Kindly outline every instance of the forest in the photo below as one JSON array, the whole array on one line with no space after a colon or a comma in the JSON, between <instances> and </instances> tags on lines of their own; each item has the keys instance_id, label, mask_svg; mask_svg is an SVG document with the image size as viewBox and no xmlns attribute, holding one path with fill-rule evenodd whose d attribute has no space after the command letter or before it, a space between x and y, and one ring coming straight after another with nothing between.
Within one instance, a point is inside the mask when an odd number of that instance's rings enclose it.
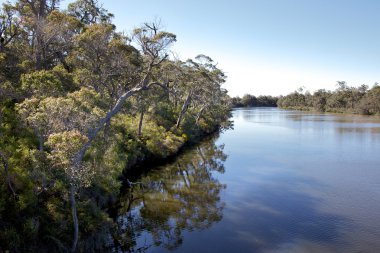
<instances>
[{"instance_id":1,"label":"forest","mask_svg":"<svg viewBox=\"0 0 380 253\"><path fill-rule=\"evenodd\" d=\"M305 110L311 110L321 112L346 113L369 115L380 115L380 87L376 82L371 89L366 85L362 85L358 87L349 87L345 81L337 81L337 89L334 91L328 91L321 89L312 94L308 91L304 92L302 88L286 96L279 97L278 104L279 108Z\"/></svg>"},{"instance_id":2,"label":"forest","mask_svg":"<svg viewBox=\"0 0 380 253\"><path fill-rule=\"evenodd\" d=\"M153 159L164 159L177 153L183 146L224 127L229 127L231 103L226 90L221 87L227 77L209 56L201 54L192 59L184 61L171 56L170 47L177 39L175 34L166 31L156 22L147 22L132 30L128 35L118 32L112 22L113 16L95 0L79 0L72 2L65 11L59 8L59 0L19 0L2 4L0 12L0 226L0 252L104 252L111 232L117 225L109 214L109 209L115 202L125 179L123 174L138 164Z\"/></svg>"},{"instance_id":3,"label":"forest","mask_svg":"<svg viewBox=\"0 0 380 253\"><path fill-rule=\"evenodd\" d=\"M376 82L371 89L366 85L362 85L358 87L349 87L345 81L338 81L336 90L332 91L321 89L311 93L303 88L300 88L293 92L285 96L266 96L262 95L258 96L247 94L241 97L235 97L231 98L230 103L234 108L245 107L277 107L285 109L290 109L323 112L360 114L363 115L376 115L380 114L380 87Z\"/></svg>"},{"instance_id":4,"label":"forest","mask_svg":"<svg viewBox=\"0 0 380 253\"><path fill-rule=\"evenodd\" d=\"M261 95L256 97L256 96L248 94L246 94L241 97L235 97L231 98L231 102L232 106L236 108L243 107L277 107L277 105L278 97L269 96Z\"/></svg>"}]
</instances>

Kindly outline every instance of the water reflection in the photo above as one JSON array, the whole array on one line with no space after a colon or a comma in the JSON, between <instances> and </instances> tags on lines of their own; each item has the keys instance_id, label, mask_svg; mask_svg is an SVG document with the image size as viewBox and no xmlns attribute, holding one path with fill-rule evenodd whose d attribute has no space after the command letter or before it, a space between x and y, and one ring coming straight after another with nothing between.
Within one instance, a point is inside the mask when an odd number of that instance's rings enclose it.
<instances>
[{"instance_id":1,"label":"water reflection","mask_svg":"<svg viewBox=\"0 0 380 253\"><path fill-rule=\"evenodd\" d=\"M228 197L225 201L227 205L224 211L223 227L219 233L222 243L219 250L205 250L209 252L347 252L377 252L380 247L379 217L380 203L375 200L380 198L380 173L379 169L380 135L380 118L351 115L329 114L290 111L266 108L254 109L234 110L235 122L235 130L224 134L219 140L226 144L226 152L230 155L226 165L227 171L220 179L228 185ZM198 248L193 251L202 251Z\"/></svg>"},{"instance_id":2,"label":"water reflection","mask_svg":"<svg viewBox=\"0 0 380 253\"><path fill-rule=\"evenodd\" d=\"M380 120L376 118L288 111L267 108L234 110L235 130L223 133L218 139L209 141L187 152L170 164L160 167L146 174L122 196L121 207L118 211L117 228L113 233L115 252L167 252L172 250L183 253L202 252L257 252L261 253L276 252L376 252L380 247L379 219L380 201L380 174L378 169L380 145ZM218 143L226 143L226 147L215 145L214 140ZM223 192L224 184L229 188ZM225 153L230 154L227 161Z\"/></svg>"},{"instance_id":3,"label":"water reflection","mask_svg":"<svg viewBox=\"0 0 380 253\"><path fill-rule=\"evenodd\" d=\"M183 231L202 230L221 220L224 204L220 199L220 193L226 187L215 178L216 174L224 173L224 163L226 156L223 152L224 145L216 146L212 138L191 150L186 152L173 162L164 166L156 168L143 176L124 193L120 200L120 207L118 211L117 227L113 233L113 242L116 252L145 252L150 248L159 246L171 250L178 248L184 241Z\"/></svg>"},{"instance_id":4,"label":"water reflection","mask_svg":"<svg viewBox=\"0 0 380 253\"><path fill-rule=\"evenodd\" d=\"M342 228L350 222L347 219L339 215L321 212L319 208L323 200L320 198L314 197L305 190L309 187L317 188L322 187L319 183L313 180L293 175L282 175L279 168L279 175L264 176L259 173L251 176L256 178L257 182L242 182L242 184L256 186L245 190L240 189L236 192L243 192L234 196L235 200L230 200L225 212L224 221L227 227L233 227L237 230L230 235L230 241L239 248L239 252L247 252L247 248L254 252L264 252L274 250L285 244L291 244L300 240L311 243L317 244L319 249L324 245L332 243L335 245L341 245L348 242L342 242ZM286 184L285 182L291 182L291 185Z\"/></svg>"},{"instance_id":5,"label":"water reflection","mask_svg":"<svg viewBox=\"0 0 380 253\"><path fill-rule=\"evenodd\" d=\"M370 116L324 113L305 112L299 111L280 110L276 108L250 108L246 109L239 109L234 111L234 114L237 119L242 119L242 122L247 122L255 124L262 127L275 126L290 129L297 132L302 137L304 134L313 133L321 137L329 137L351 139L353 138L364 141L366 139L373 141L378 141L380 134L380 117Z\"/></svg>"}]
</instances>

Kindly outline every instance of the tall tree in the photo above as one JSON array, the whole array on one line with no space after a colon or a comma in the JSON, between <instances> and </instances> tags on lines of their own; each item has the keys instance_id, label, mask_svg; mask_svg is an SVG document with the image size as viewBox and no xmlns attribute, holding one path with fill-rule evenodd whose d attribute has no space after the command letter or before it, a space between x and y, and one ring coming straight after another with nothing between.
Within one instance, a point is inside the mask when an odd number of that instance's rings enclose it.
<instances>
[{"instance_id":1,"label":"tall tree","mask_svg":"<svg viewBox=\"0 0 380 253\"><path fill-rule=\"evenodd\" d=\"M68 10L69 14L73 16L82 22L83 24L88 25L98 23L106 23L110 24L113 17L113 14L110 13L105 9L101 6L97 0L78 0L73 3L69 3Z\"/></svg>"}]
</instances>

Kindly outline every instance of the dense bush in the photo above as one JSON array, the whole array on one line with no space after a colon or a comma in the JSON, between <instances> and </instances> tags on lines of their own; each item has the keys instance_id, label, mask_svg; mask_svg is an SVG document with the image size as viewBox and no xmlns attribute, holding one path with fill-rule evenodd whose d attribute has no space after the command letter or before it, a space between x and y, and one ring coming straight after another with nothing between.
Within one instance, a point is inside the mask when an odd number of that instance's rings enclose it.
<instances>
[{"instance_id":1,"label":"dense bush","mask_svg":"<svg viewBox=\"0 0 380 253\"><path fill-rule=\"evenodd\" d=\"M277 102L278 98L277 97L267 96L258 96L258 97L251 95L247 94L242 97L243 98L237 97L235 97L231 98L231 102L233 107L277 107Z\"/></svg>"},{"instance_id":2,"label":"dense bush","mask_svg":"<svg viewBox=\"0 0 380 253\"><path fill-rule=\"evenodd\" d=\"M74 251L87 252L102 251L114 223L105 210L115 202L122 183L119 179L123 171L149 159L162 159L174 154L185 144L216 130L229 119L230 105L225 89L220 88L226 77L209 56L201 55L185 62L168 58L168 49L177 40L174 34L164 31L155 23L146 23L132 32L132 39L117 31L111 21L114 16L94 1L77 0L65 11L58 11L59 1L17 0L12 4L4 3L0 12L0 228L0 252L63 252Z\"/></svg>"},{"instance_id":3,"label":"dense bush","mask_svg":"<svg viewBox=\"0 0 380 253\"><path fill-rule=\"evenodd\" d=\"M307 92L303 93L299 91L294 92L286 96L279 97L278 106L282 108L288 108L304 110L313 110L321 112L357 113L358 114L373 115L380 114L380 87L376 84L370 89L365 85L358 87L348 87L345 82L338 82L338 88L334 91L319 90L311 94Z\"/></svg>"}]
</instances>

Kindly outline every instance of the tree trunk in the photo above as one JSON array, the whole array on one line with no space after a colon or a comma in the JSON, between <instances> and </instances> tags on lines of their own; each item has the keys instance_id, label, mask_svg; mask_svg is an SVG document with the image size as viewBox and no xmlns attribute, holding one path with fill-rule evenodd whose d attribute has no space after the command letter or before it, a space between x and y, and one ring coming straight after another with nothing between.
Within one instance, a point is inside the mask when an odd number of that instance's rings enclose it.
<instances>
[{"instance_id":1,"label":"tree trunk","mask_svg":"<svg viewBox=\"0 0 380 253\"><path fill-rule=\"evenodd\" d=\"M71 73L72 71L70 66L68 65L62 52L58 51L56 52L55 53L60 62L68 73Z\"/></svg>"},{"instance_id":2,"label":"tree trunk","mask_svg":"<svg viewBox=\"0 0 380 253\"><path fill-rule=\"evenodd\" d=\"M73 162L76 166L80 166L83 160L84 156L86 152L89 148L96 136L99 132L104 126L108 122L110 122L111 118L117 114L121 109L127 99L137 93L150 87L148 84L153 63L151 63L146 74L140 83L130 90L122 94L119 98L115 105L106 115L106 116L99 120L97 126L90 130L87 136L88 140L82 147L77 154ZM75 252L78 240L79 232L79 228L75 198L75 189L74 185L71 185L70 190L70 200L72 209L72 213L74 225L74 238L71 251Z\"/></svg>"},{"instance_id":3,"label":"tree trunk","mask_svg":"<svg viewBox=\"0 0 380 253\"><path fill-rule=\"evenodd\" d=\"M191 99L191 93L189 93L183 105L179 116L177 120L176 127L178 129L181 123L183 116L187 110L189 105L190 105Z\"/></svg>"},{"instance_id":4,"label":"tree trunk","mask_svg":"<svg viewBox=\"0 0 380 253\"><path fill-rule=\"evenodd\" d=\"M42 68L42 62L41 64L42 60L41 53L39 48L37 48L36 51L36 68L37 70L41 70Z\"/></svg>"},{"instance_id":5,"label":"tree trunk","mask_svg":"<svg viewBox=\"0 0 380 253\"><path fill-rule=\"evenodd\" d=\"M43 138L42 134L38 134L39 147L39 151L44 151L43 145L44 141L43 143Z\"/></svg>"},{"instance_id":6,"label":"tree trunk","mask_svg":"<svg viewBox=\"0 0 380 253\"><path fill-rule=\"evenodd\" d=\"M41 71L43 63L43 59L42 53L44 41L43 42L42 31L43 17L39 16L41 14L37 14L37 18L35 26L35 51L36 69Z\"/></svg>"},{"instance_id":7,"label":"tree trunk","mask_svg":"<svg viewBox=\"0 0 380 253\"><path fill-rule=\"evenodd\" d=\"M79 234L79 226L77 214L77 209L75 197L75 186L72 184L71 183L70 190L70 202L72 211L72 215L74 228L74 236L72 245L71 252L76 252L76 250Z\"/></svg>"},{"instance_id":8,"label":"tree trunk","mask_svg":"<svg viewBox=\"0 0 380 253\"><path fill-rule=\"evenodd\" d=\"M107 142L109 136L110 126L110 121L108 121L105 123L104 130L104 138Z\"/></svg>"},{"instance_id":9,"label":"tree trunk","mask_svg":"<svg viewBox=\"0 0 380 253\"><path fill-rule=\"evenodd\" d=\"M1 158L5 173L6 179L6 181L8 185L9 190L11 191L14 196L16 196L16 194L12 186L11 179L10 181L9 174L8 165L8 161L4 154L1 151L0 153L0 158Z\"/></svg>"},{"instance_id":10,"label":"tree trunk","mask_svg":"<svg viewBox=\"0 0 380 253\"><path fill-rule=\"evenodd\" d=\"M207 106L202 106L200 110L197 115L196 120L196 125L198 126L199 121L201 116L203 112L206 107Z\"/></svg>"},{"instance_id":11,"label":"tree trunk","mask_svg":"<svg viewBox=\"0 0 380 253\"><path fill-rule=\"evenodd\" d=\"M145 113L143 109L140 114L140 117L138 129L138 137L141 137L142 133L143 118Z\"/></svg>"},{"instance_id":12,"label":"tree trunk","mask_svg":"<svg viewBox=\"0 0 380 253\"><path fill-rule=\"evenodd\" d=\"M112 110L109 111L104 118L100 119L99 122L96 127L89 131L89 133L87 136L88 140L82 147L78 153L76 158L74 164L80 164L82 161L86 151L87 151L91 144L94 139L98 133L108 121L110 121L112 117L116 115L122 108L123 105L127 99L136 93L144 89L146 87L135 87L122 95L116 103Z\"/></svg>"}]
</instances>

